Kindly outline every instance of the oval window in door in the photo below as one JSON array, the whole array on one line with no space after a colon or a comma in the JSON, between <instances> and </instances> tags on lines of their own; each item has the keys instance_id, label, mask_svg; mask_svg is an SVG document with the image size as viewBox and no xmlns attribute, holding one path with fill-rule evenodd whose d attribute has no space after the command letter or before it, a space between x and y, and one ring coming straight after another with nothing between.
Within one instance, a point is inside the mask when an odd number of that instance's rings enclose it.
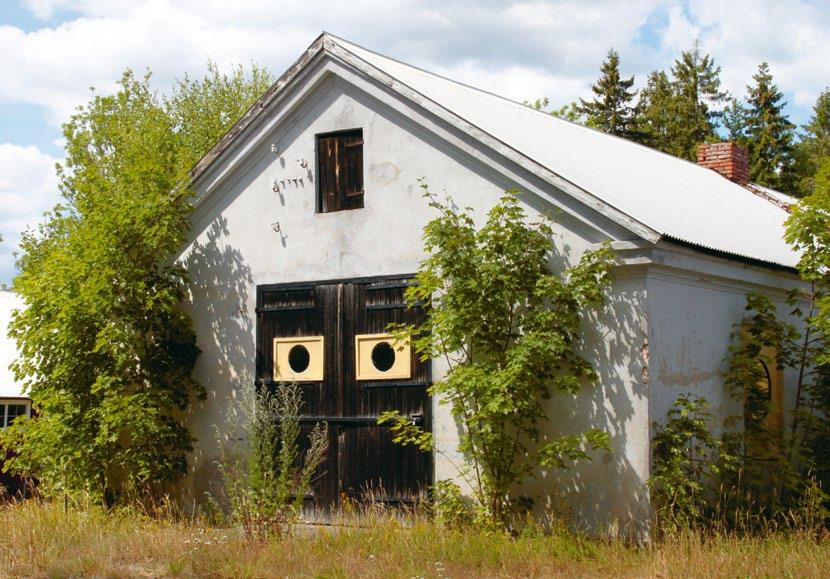
<instances>
[{"instance_id":1,"label":"oval window in door","mask_svg":"<svg viewBox=\"0 0 830 579\"><path fill-rule=\"evenodd\" d=\"M324 336L298 336L296 337L282 337L273 339L273 380L278 381L294 381L298 382L321 381L324 377Z\"/></svg>"},{"instance_id":2,"label":"oval window in door","mask_svg":"<svg viewBox=\"0 0 830 579\"><path fill-rule=\"evenodd\" d=\"M373 348L371 355L372 363L377 370L381 372L387 372L393 367L396 357L396 353L388 341L378 342Z\"/></svg>"},{"instance_id":3,"label":"oval window in door","mask_svg":"<svg viewBox=\"0 0 830 579\"><path fill-rule=\"evenodd\" d=\"M296 344L290 350L288 356L288 363L291 370L299 374L306 371L310 363L310 355L308 350L303 344Z\"/></svg>"},{"instance_id":4,"label":"oval window in door","mask_svg":"<svg viewBox=\"0 0 830 579\"><path fill-rule=\"evenodd\" d=\"M378 380L409 379L412 375L412 357L409 338L397 339L393 334L364 334L355 336L355 364L357 380Z\"/></svg>"}]
</instances>

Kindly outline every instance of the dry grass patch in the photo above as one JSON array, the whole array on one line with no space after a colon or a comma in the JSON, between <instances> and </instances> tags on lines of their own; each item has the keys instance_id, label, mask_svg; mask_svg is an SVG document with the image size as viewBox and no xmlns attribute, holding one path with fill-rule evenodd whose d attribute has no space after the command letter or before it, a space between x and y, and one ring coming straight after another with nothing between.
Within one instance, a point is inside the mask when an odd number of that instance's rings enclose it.
<instances>
[{"instance_id":1,"label":"dry grass patch","mask_svg":"<svg viewBox=\"0 0 830 579\"><path fill-rule=\"evenodd\" d=\"M647 548L634 548L621 541L601 541L564 532L510 538L497 533L443 529L421 519L406 527L392 517L376 516L367 527L306 530L287 537L260 542L245 541L237 530L206 528L193 522L152 518L129 511L106 512L94 507L66 510L60 504L33 501L2 507L4 531L0 540L0 572L8 576L188 577L193 576L236 577L554 577L559 576L630 577L734 577L738 576L823 577L830 568L830 542L803 535L776 535L765 538L742 539L719 536L704 538L697 535L678 536Z\"/></svg>"}]
</instances>

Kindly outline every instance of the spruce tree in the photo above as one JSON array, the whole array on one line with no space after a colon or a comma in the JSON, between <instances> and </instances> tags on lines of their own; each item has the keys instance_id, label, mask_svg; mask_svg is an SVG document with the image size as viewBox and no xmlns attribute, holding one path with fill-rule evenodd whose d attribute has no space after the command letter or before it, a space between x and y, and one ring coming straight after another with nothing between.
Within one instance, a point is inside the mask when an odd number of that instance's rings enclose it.
<instances>
[{"instance_id":1,"label":"spruce tree","mask_svg":"<svg viewBox=\"0 0 830 579\"><path fill-rule=\"evenodd\" d=\"M562 105L559 109L554 108L550 112L551 115L578 124L584 125L588 124L583 113L581 113L579 105L575 102Z\"/></svg>"},{"instance_id":2,"label":"spruce tree","mask_svg":"<svg viewBox=\"0 0 830 579\"><path fill-rule=\"evenodd\" d=\"M581 99L577 111L587 117L587 124L611 134L627 138L634 136L633 123L636 111L632 104L637 92L630 90L634 83L634 76L627 79L621 78L619 67L619 56L613 48L608 51L606 60L600 66L601 76L592 87L594 98L590 101Z\"/></svg>"},{"instance_id":3,"label":"spruce tree","mask_svg":"<svg viewBox=\"0 0 830 579\"><path fill-rule=\"evenodd\" d=\"M696 160L697 146L701 143L718 138L716 130L720 112L713 108L727 100L727 93L720 90L720 68L708 54L702 54L696 40L691 50L684 51L671 68L674 97L673 117L673 135L668 152L677 156L691 160Z\"/></svg>"},{"instance_id":4,"label":"spruce tree","mask_svg":"<svg viewBox=\"0 0 830 579\"><path fill-rule=\"evenodd\" d=\"M728 106L724 109L722 119L722 124L725 131L725 136L728 141L734 142L742 146L746 147L748 143L748 138L747 134L748 126L748 111L742 102L735 98L731 98Z\"/></svg>"},{"instance_id":5,"label":"spruce tree","mask_svg":"<svg viewBox=\"0 0 830 579\"><path fill-rule=\"evenodd\" d=\"M649 74L646 85L640 92L640 98L637 107L639 111L636 140L655 149L666 152L671 152L675 130L675 121L673 112L674 104L674 96L671 83L665 72L661 71L654 71Z\"/></svg>"},{"instance_id":6,"label":"spruce tree","mask_svg":"<svg viewBox=\"0 0 830 579\"><path fill-rule=\"evenodd\" d=\"M815 149L817 154L821 156L830 156L830 88L826 88L819 96L813 108L813 114L809 121L804 127L806 134L803 140L808 143Z\"/></svg>"},{"instance_id":7,"label":"spruce tree","mask_svg":"<svg viewBox=\"0 0 830 579\"><path fill-rule=\"evenodd\" d=\"M800 141L796 147L796 156L795 170L797 178L796 193L802 196L810 195L814 193L816 186L816 177L820 167L830 165L830 89L826 89L819 96L813 108L813 114L808 123L802 127L804 132Z\"/></svg>"},{"instance_id":8,"label":"spruce tree","mask_svg":"<svg viewBox=\"0 0 830 579\"><path fill-rule=\"evenodd\" d=\"M786 103L783 99L783 94L774 83L768 65L765 61L759 65L758 71L753 77L755 84L747 87L748 116L747 129L751 180L756 183L792 193L794 189L793 165L794 161L794 126L783 111Z\"/></svg>"}]
</instances>

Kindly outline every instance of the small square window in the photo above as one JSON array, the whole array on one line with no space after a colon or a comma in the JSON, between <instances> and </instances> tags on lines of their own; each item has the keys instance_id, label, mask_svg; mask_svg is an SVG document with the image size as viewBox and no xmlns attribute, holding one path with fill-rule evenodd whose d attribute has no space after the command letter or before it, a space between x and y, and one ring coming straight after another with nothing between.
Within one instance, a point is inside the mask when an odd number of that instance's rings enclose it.
<instances>
[{"instance_id":1,"label":"small square window","mask_svg":"<svg viewBox=\"0 0 830 579\"><path fill-rule=\"evenodd\" d=\"M363 175L363 144L362 129L353 130L317 136L317 168L318 190L318 208L320 212L333 212L342 210L362 208L364 204Z\"/></svg>"}]
</instances>

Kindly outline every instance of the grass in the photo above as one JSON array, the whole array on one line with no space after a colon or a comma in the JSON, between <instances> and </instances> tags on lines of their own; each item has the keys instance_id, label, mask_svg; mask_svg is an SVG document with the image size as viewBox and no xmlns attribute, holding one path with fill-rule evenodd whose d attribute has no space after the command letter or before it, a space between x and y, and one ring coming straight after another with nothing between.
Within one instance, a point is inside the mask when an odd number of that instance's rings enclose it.
<instances>
[{"instance_id":1,"label":"grass","mask_svg":"<svg viewBox=\"0 0 830 579\"><path fill-rule=\"evenodd\" d=\"M563 532L525 536L515 539L500 534L444 529L422 520L405 527L391 517L376 516L368 526L305 530L286 537L259 542L244 541L238 530L207 528L193 522L153 518L127 511L106 512L93 507L66 510L61 505L37 500L0 507L3 529L0 535L0 574L7 576L189 577L194 576L237 577L573 577L823 577L830 568L830 542L798 534L778 534L757 538L739 538L717 535L705 537L692 534L671 538L641 549L617 540L605 541Z\"/></svg>"}]
</instances>

